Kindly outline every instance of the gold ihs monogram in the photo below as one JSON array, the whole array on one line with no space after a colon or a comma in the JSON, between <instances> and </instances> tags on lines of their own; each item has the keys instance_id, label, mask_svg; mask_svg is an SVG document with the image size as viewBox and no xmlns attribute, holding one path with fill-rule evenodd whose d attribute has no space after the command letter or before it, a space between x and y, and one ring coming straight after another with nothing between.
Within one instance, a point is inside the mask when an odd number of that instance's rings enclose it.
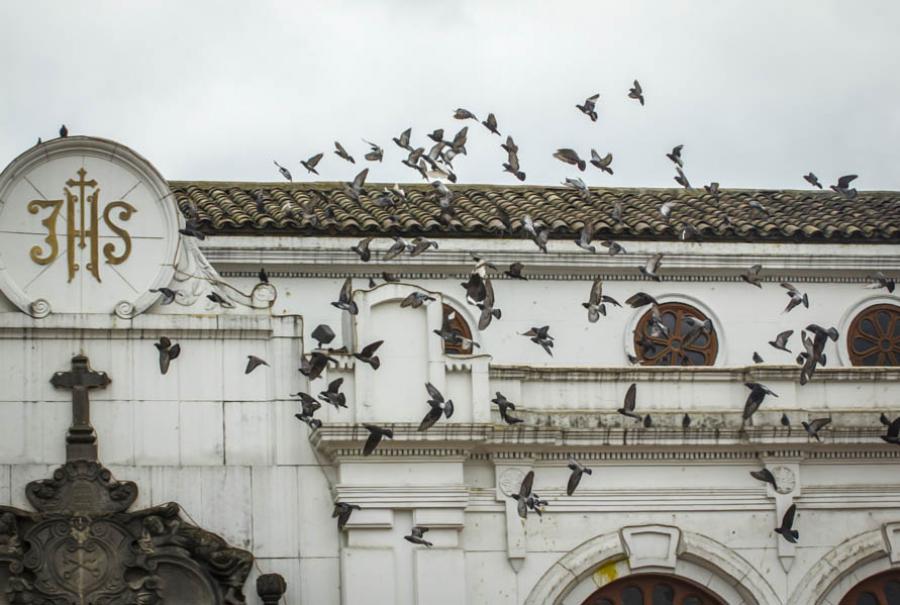
<instances>
[{"instance_id":1,"label":"gold ihs monogram","mask_svg":"<svg viewBox=\"0 0 900 605\"><path fill-rule=\"evenodd\" d=\"M90 245L90 259L86 267L97 281L101 281L99 270L99 249L100 189L96 180L86 180L87 172L82 168L77 171L78 179L68 179L64 190L65 200L31 200L26 208L32 214L37 214L40 210L51 208L51 213L40 222L48 230L44 241L49 249L44 251L39 244L31 248L30 257L36 264L45 265L52 263L59 256L59 244L57 236L57 221L65 201L66 253L68 264L68 279L70 283L81 266L76 262L75 247L83 249ZM111 242L105 244L102 250L107 263L111 265L118 265L127 260L131 252L131 236L123 227L114 223L109 215L115 210L120 210L117 217L120 221L128 221L137 210L125 200L116 200L106 205L102 213L102 220L110 231L121 240L122 250L120 254L116 254L116 245Z\"/></svg>"}]
</instances>

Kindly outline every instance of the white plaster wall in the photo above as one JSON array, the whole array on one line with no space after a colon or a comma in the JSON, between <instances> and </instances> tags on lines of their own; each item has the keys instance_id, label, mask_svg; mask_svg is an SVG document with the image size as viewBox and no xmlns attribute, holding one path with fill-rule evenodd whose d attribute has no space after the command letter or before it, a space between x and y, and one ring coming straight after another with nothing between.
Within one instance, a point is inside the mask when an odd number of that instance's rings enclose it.
<instances>
[{"instance_id":1,"label":"white plaster wall","mask_svg":"<svg viewBox=\"0 0 900 605\"><path fill-rule=\"evenodd\" d=\"M254 581L257 572L280 572L288 579L288 603L339 604L339 540L330 515L332 503L327 468L320 467L307 437L308 428L293 418L297 405L288 395L307 386L296 368L302 347L300 318L237 317L233 318L143 316L133 329L117 327L112 319L63 317L55 327L16 313L0 314L0 372L6 379L0 394L0 503L30 509L24 494L25 483L47 477L65 460L64 437L71 419L71 393L54 389L48 382L53 372L68 369L73 354L88 354L93 368L108 372L113 382L106 390L91 392L91 417L99 438L101 459L119 479L137 481L140 490L135 509L177 500L194 522L223 536L230 544L253 552L258 563L245 589L249 603L257 604ZM154 342L163 333L182 345L182 355L172 362L168 374L160 375ZM259 355L272 365L244 375L247 354ZM64 325L94 325L96 330L68 329Z\"/></svg>"},{"instance_id":2,"label":"white plaster wall","mask_svg":"<svg viewBox=\"0 0 900 605\"><path fill-rule=\"evenodd\" d=\"M715 365L728 366L752 365L751 356L755 350L770 364L792 364L800 350L799 331L811 323L837 327L842 333L838 345L844 343L844 315L868 299L877 302L891 300L900 305L900 297L879 296L859 283L797 283L798 287L810 296L810 308L797 307L789 313L782 313L788 301L785 290L776 283L766 282L761 290L740 282L628 281L607 281L604 291L623 303L634 292L643 291L668 301L699 301L715 315L720 351ZM498 305L504 316L480 334L484 352L491 354L493 364L628 366L626 354L633 351L632 331L635 321L648 309L613 308L595 324L590 324L581 303L587 300L591 284L590 276L579 280L495 280L494 287ZM307 335L321 323L327 323L340 334L341 312L328 304L336 298L344 277L324 278L278 278L279 291L283 293L277 303L279 312L302 314ZM521 334L532 326L548 325L556 340L552 358ZM465 297L458 278L403 280L425 289ZM794 355L773 349L767 343L783 330L795 330L789 345ZM846 356L830 341L827 350L829 367L848 364ZM354 279L354 288L368 289L368 278Z\"/></svg>"},{"instance_id":3,"label":"white plaster wall","mask_svg":"<svg viewBox=\"0 0 900 605\"><path fill-rule=\"evenodd\" d=\"M301 389L317 394L331 378L343 376L351 410L322 410L326 424L360 419L355 393L358 370L346 364L308 386L296 370L302 342L282 329L260 329L258 316L234 316L231 329L221 328L216 317L187 316L174 320L155 307L142 327L115 330L111 318L71 317L69 325L23 330L21 313L0 313L0 371L7 381L0 394L0 502L25 507L23 488L28 481L46 477L64 458L63 436L69 421L69 393L55 391L48 382L52 372L67 369L72 354L84 352L114 379L109 389L92 394L92 416L100 438L101 459L121 478L139 482L141 507L176 499L199 524L254 552L262 571L278 571L288 578L287 602L319 605L369 603L522 603L547 570L579 544L629 525L672 525L713 539L743 557L767 579L783 604L823 555L847 539L900 519L900 486L895 459L864 458L800 461L799 545L788 573L778 559L774 497L747 474L761 465L751 458L668 462L606 459L599 450L576 496L565 497L565 453L541 459L552 443L521 454L537 472L536 489L551 502L545 517L530 516L524 527L524 559L510 562L505 498L497 496L493 462L450 454L344 459L339 466L326 465L307 440L308 428L292 418L297 404L287 396ZM479 336L494 365L625 366L631 327L640 310L614 309L597 324L589 324L580 303L587 298L590 279L496 280L495 291L504 317ZM874 295L859 283L797 283L810 297L813 307L782 314L787 298L775 282L759 290L740 282L644 281L608 280L606 292L622 301L635 291L700 300L718 321L721 366L745 366L756 349L771 363L792 363L793 357L765 345L777 332L814 322L844 330L847 312ZM425 412L421 347L437 336L423 332L422 311L376 306L374 335L387 341L380 354L385 367L368 377L376 384L372 401L390 421L418 421ZM842 410L859 414L859 424L876 421L878 410L897 411L900 389L896 383L817 381L801 389L786 381L770 384L781 396L776 405L811 415ZM611 412L628 385L615 381L494 379L487 391L502 390L530 413ZM304 340L320 322L340 332L343 316L332 305L344 277L324 256L316 270L335 273L333 278L279 277L278 272L304 269L288 259L269 269L279 292L274 315L301 315ZM747 393L739 379L647 380L639 384L639 405L663 413L739 412ZM345 535L339 535L330 514L334 493L351 494L372 507L355 515ZM167 377L158 375L153 340L174 329L184 350ZM447 371L445 393L463 403L474 389L469 371ZM557 341L553 359L518 333L548 323ZM401 540L414 522L432 524L435 550L426 552ZM462 298L459 277L410 280L421 287ZM245 377L242 368L248 353L260 354L274 364ZM467 402L456 422L475 420L475 402ZM829 343L829 368L846 363ZM223 262L219 269L250 272L250 262L241 267ZM252 286L252 277L237 277L237 285ZM246 593L256 603L251 577ZM468 264L449 267L464 274ZM382 270L375 264L355 270Z\"/></svg>"}]
</instances>

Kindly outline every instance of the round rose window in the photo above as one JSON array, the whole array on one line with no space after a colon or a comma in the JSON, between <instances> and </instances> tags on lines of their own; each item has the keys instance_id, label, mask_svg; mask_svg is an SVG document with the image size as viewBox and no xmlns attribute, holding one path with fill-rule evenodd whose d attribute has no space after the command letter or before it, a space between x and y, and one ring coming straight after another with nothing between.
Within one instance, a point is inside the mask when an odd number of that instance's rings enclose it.
<instances>
[{"instance_id":1,"label":"round rose window","mask_svg":"<svg viewBox=\"0 0 900 605\"><path fill-rule=\"evenodd\" d=\"M707 331L696 328L696 323L706 321L707 317L698 309L682 303L663 303L658 305L658 321L654 316L653 310L648 310L640 319L634 332L634 351L642 365L667 366L696 365L714 365L718 347L717 336L714 329Z\"/></svg>"},{"instance_id":2,"label":"round rose window","mask_svg":"<svg viewBox=\"0 0 900 605\"><path fill-rule=\"evenodd\" d=\"M849 356L852 364L856 366L900 366L900 307L889 304L878 304L867 308L858 314L851 324L848 331L847 342Z\"/></svg>"}]
</instances>

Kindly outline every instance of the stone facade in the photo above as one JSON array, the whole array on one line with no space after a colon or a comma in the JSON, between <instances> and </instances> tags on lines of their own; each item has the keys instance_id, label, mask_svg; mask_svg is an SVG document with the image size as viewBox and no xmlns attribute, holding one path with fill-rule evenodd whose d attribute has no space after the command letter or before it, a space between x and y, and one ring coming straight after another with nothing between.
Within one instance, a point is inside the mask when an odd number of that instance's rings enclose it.
<instances>
[{"instance_id":1,"label":"stone facade","mask_svg":"<svg viewBox=\"0 0 900 605\"><path fill-rule=\"evenodd\" d=\"M135 236L131 258L162 257L125 275L135 292L120 287L112 273L129 265L101 266L101 282L81 271L72 282L51 263L45 277L34 278L48 309L36 313L24 284L35 275L9 266L16 246L1 247L0 348L0 504L28 509L24 486L64 462L71 393L55 389L48 380L80 352L113 380L105 390L92 393L91 419L100 439L100 458L119 479L139 483L138 509L175 501L197 523L257 557L254 572L279 572L287 579L286 602L301 604L580 604L602 584L647 571L682 577L706 586L728 604L836 604L857 581L900 565L900 447L882 442L879 415L900 413L900 368L851 366L846 333L856 313L876 303L900 304L897 295L865 288L869 272L900 272L900 243L627 242L626 256L590 255L567 241L551 241L546 255L527 241L477 237L439 239L440 247L419 256L364 264L348 249L357 240L346 237L210 235L203 241L178 236L163 218L139 223L152 212L137 202L128 228L167 244L148 248ZM666 301L688 303L711 319L719 342L715 364L707 367L630 366L634 329L646 309L612 308L594 325L583 308L594 275L604 275L604 292L622 301L639 289ZM520 259L530 280L495 279L494 286L502 317L481 333L461 285L472 269L471 251L502 265ZM316 348L309 334L323 322L338 333L331 347L353 351L383 338L378 371L339 351L321 378L308 382L298 370L301 355ZM841 337L826 347L828 361L804 387L798 384L799 331L810 323L837 327ZM316 432L295 419L298 390L315 395L341 376L348 409L323 406ZM433 330L441 328L443 302L468 322L478 346L471 355L446 354ZM430 382L455 402L455 414L424 433L415 429L427 409L424 382ZM535 471L535 490L549 502L543 515L519 519L512 494L528 470ZM779 396L767 399L751 424L740 430L743 404L751 381L764 383ZM392 427L395 435L369 457L362 457L363 421ZM654 420L648 429L615 412L631 383L637 384L637 409ZM523 424L506 427L489 401L498 390L515 402ZM773 531L790 504L796 504L800 541L791 545ZM41 244L40 215L22 214L18 247ZM155 344L162 335L181 345L181 354L161 376ZM781 280L791 281L809 295L810 307L786 312ZM556 340L552 358L520 333L548 323ZM331 306L347 275L354 276L355 318ZM572 497L565 494L569 456L592 468ZM641 279L636 268L653 253L664 252L661 283ZM335 500L360 505L341 533L330 515ZM162 280L182 294L169 306L145 295ZM821 443L807 437L800 421L831 416ZM416 288L439 299L418 309L399 308L399 302ZM736 276L755 262L764 265L763 289L751 287ZM415 524L427 527L432 549L402 539ZM793 328L792 354L776 351L766 342ZM778 491L748 476L764 466L774 472ZM79 153L109 153L104 143L84 138ZM385 269L400 276L399 283L367 283ZM244 375L248 354L270 363ZM386 238L372 242L376 258L391 242ZM265 265L272 285L260 284L256 274ZM17 174L9 169L0 179L0 191ZM224 296L226 306L206 298L212 291ZM164 196L140 203L175 204ZM754 350L766 363L752 364Z\"/></svg>"}]
</instances>

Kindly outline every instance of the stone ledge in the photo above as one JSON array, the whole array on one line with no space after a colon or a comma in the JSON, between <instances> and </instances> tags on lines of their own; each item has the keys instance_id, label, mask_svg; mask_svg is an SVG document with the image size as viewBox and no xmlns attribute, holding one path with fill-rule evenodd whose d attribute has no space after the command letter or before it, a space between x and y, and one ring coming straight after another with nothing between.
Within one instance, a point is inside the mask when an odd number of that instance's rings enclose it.
<instances>
[{"instance_id":1,"label":"stone ledge","mask_svg":"<svg viewBox=\"0 0 900 605\"><path fill-rule=\"evenodd\" d=\"M742 383L746 381L779 380L796 381L799 377L800 367L795 365L758 365L723 367L712 366L672 367L631 366L621 367L573 366L540 366L492 364L490 368L490 378L496 380L517 380L525 382L710 382ZM900 381L900 368L890 367L839 367L835 368L817 368L814 382L871 382Z\"/></svg>"},{"instance_id":2,"label":"stone ledge","mask_svg":"<svg viewBox=\"0 0 900 605\"><path fill-rule=\"evenodd\" d=\"M571 428L536 426L506 427L502 425L449 423L421 433L413 423L385 423L384 427L394 429L394 439L384 441L370 458L363 458L361 448L369 432L360 424L328 424L312 432L309 438L315 448L331 457L343 461L401 457L413 461L417 458L550 458L565 456L590 459L690 460L695 459L720 460L754 458L759 456L806 458L900 458L900 447L885 444L879 438L882 427L841 427L822 430L822 443L811 441L805 433L796 429L772 426L722 429L637 428Z\"/></svg>"}]
</instances>

